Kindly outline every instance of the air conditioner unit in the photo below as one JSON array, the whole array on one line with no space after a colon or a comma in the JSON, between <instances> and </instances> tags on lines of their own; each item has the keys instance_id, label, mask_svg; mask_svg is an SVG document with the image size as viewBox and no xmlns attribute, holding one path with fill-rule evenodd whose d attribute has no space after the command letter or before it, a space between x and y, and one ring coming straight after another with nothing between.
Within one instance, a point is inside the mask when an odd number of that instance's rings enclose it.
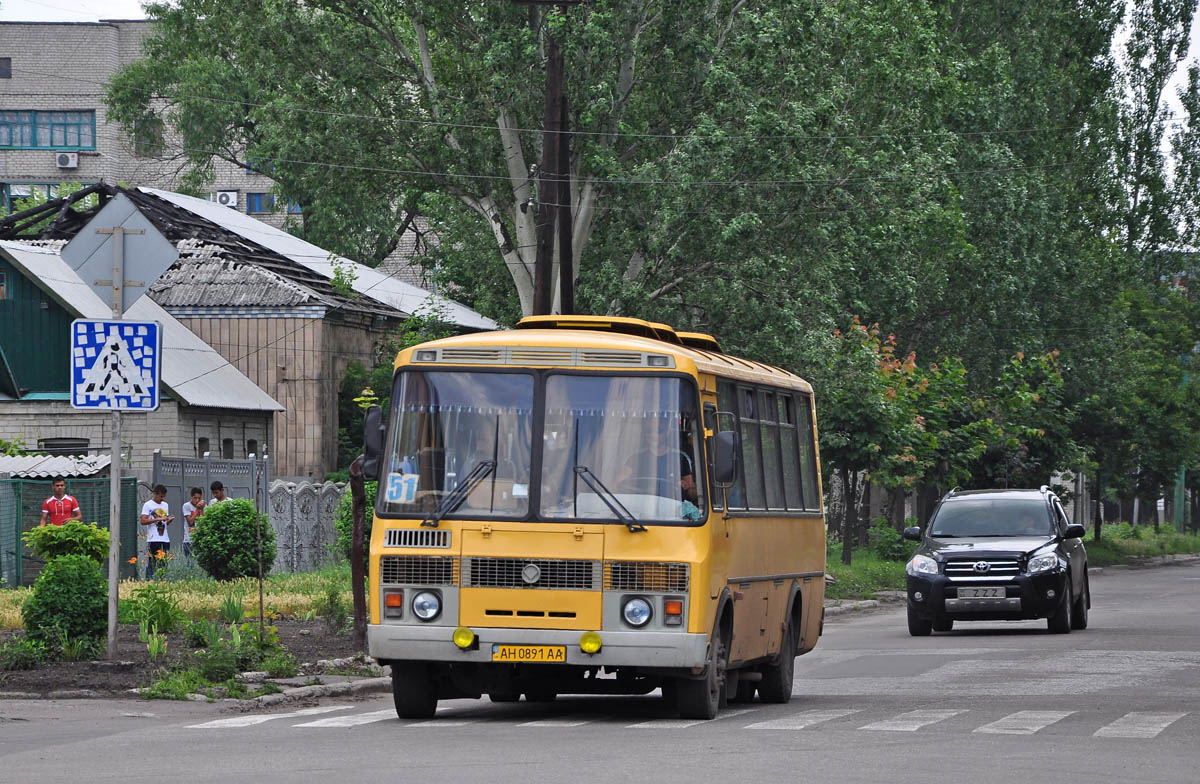
<instances>
[{"instance_id":1,"label":"air conditioner unit","mask_svg":"<svg viewBox=\"0 0 1200 784\"><path fill-rule=\"evenodd\" d=\"M56 152L56 164L58 168L67 169L73 169L78 167L78 152Z\"/></svg>"},{"instance_id":2,"label":"air conditioner unit","mask_svg":"<svg viewBox=\"0 0 1200 784\"><path fill-rule=\"evenodd\" d=\"M234 190L232 191L219 191L214 194L214 201L218 204L233 208L236 208L238 204L238 191Z\"/></svg>"}]
</instances>

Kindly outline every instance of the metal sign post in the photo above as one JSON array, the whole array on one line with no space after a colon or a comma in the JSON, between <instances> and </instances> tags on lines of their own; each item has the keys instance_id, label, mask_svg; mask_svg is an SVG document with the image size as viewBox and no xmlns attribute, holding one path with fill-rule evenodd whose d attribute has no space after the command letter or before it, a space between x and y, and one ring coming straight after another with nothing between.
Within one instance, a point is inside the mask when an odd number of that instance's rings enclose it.
<instances>
[{"instance_id":1,"label":"metal sign post","mask_svg":"<svg viewBox=\"0 0 1200 784\"><path fill-rule=\"evenodd\" d=\"M71 402L73 409L111 409L111 440L108 581L108 621L107 658L116 658L120 556L121 411L153 411L158 407L161 358L161 326L155 322L124 322L124 311L177 257L177 251L147 220L125 196L118 196L92 220L101 227L93 232L83 231L64 248L63 257L102 297L111 294L112 320L77 320L72 324L71 375L72 381ZM140 240L131 266L126 264L126 240ZM111 244L111 262L104 262L104 244ZM147 280L126 280L130 272Z\"/></svg>"}]
</instances>

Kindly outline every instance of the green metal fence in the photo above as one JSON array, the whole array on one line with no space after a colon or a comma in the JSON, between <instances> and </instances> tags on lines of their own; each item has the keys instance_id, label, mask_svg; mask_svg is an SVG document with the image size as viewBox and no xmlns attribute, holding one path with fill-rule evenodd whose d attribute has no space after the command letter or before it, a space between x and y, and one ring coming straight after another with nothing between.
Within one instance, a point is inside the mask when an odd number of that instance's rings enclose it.
<instances>
[{"instance_id":1,"label":"green metal fence","mask_svg":"<svg viewBox=\"0 0 1200 784\"><path fill-rule=\"evenodd\" d=\"M42 563L32 555L22 542L21 534L39 524L43 501L53 493L50 480L0 479L0 575L9 586L30 585L41 571ZM121 578L136 577L138 568L127 561L137 556L138 510L137 478L122 478L121 483L121 537L120 550ZM67 479L67 492L79 502L84 522L96 522L100 528L108 528L110 479Z\"/></svg>"}]
</instances>

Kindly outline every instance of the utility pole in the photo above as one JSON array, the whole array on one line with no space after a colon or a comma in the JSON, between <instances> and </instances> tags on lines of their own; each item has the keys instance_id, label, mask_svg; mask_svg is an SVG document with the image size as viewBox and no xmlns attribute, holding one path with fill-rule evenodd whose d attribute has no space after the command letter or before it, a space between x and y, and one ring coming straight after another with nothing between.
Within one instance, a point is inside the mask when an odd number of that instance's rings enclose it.
<instances>
[{"instance_id":1,"label":"utility pole","mask_svg":"<svg viewBox=\"0 0 1200 784\"><path fill-rule=\"evenodd\" d=\"M568 107L564 87L565 64L562 49L554 36L547 31L547 76L543 127L542 158L538 173L538 213L534 284L533 315L551 314L553 298L553 264L556 228L558 233L560 314L573 314L574 304L570 156ZM569 7L586 0L513 0L516 4L556 5L565 17Z\"/></svg>"},{"instance_id":2,"label":"utility pole","mask_svg":"<svg viewBox=\"0 0 1200 784\"><path fill-rule=\"evenodd\" d=\"M116 653L119 597L118 593L120 561L120 499L121 461L121 411L115 408L111 415L110 500L108 570L108 601L107 656L109 660L116 660ZM140 235L145 233L144 229L133 229L122 226L96 229L99 235L113 235L112 306L113 321L120 321L123 315L124 255L124 235Z\"/></svg>"}]
</instances>

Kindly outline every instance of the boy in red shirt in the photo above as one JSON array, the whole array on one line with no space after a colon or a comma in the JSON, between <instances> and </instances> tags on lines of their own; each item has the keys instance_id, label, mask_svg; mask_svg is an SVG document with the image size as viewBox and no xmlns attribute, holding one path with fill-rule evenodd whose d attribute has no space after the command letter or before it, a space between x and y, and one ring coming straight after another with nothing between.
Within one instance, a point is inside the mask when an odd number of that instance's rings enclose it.
<instances>
[{"instance_id":1,"label":"boy in red shirt","mask_svg":"<svg viewBox=\"0 0 1200 784\"><path fill-rule=\"evenodd\" d=\"M82 520L82 514L76 499L72 496L66 494L66 485L65 478L57 475L52 481L53 495L44 501L39 525L49 524L59 526L69 519Z\"/></svg>"}]
</instances>

